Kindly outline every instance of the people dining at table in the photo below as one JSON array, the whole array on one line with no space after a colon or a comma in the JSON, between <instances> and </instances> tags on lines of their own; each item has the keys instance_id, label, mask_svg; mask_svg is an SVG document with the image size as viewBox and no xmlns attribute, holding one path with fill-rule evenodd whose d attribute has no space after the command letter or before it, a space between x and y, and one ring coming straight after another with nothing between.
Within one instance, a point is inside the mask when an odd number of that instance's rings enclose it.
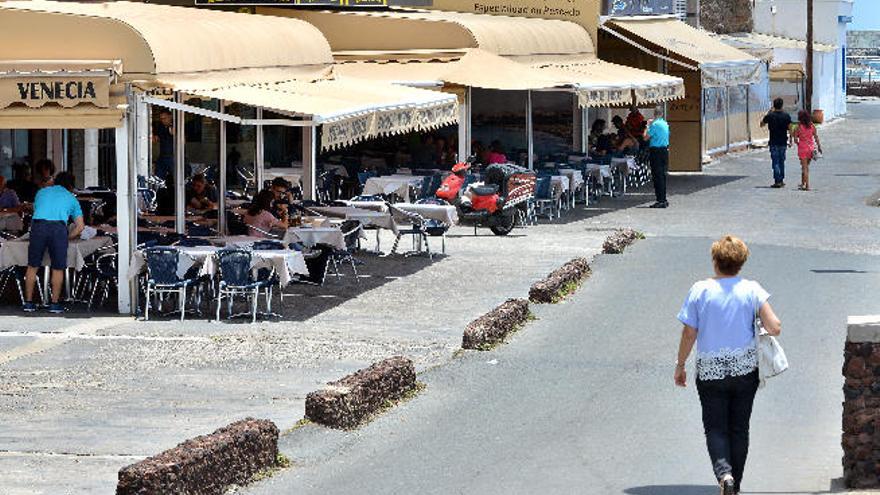
<instances>
[{"instance_id":1,"label":"people dining at table","mask_svg":"<svg viewBox=\"0 0 880 495\"><path fill-rule=\"evenodd\" d=\"M626 119L625 126L626 130L633 136L639 137L643 135L647 127L647 121L638 108L634 105L631 105L629 114Z\"/></svg>"},{"instance_id":2,"label":"people dining at table","mask_svg":"<svg viewBox=\"0 0 880 495\"><path fill-rule=\"evenodd\" d=\"M588 140L590 154L594 156L606 156L614 150L614 144L611 136L605 133L607 126L607 122L603 119L596 119L591 126L591 131Z\"/></svg>"},{"instance_id":3,"label":"people dining at table","mask_svg":"<svg viewBox=\"0 0 880 495\"><path fill-rule=\"evenodd\" d=\"M7 182L5 176L0 176L0 213L21 213L21 203L15 190L7 187Z\"/></svg>"},{"instance_id":4,"label":"people dining at table","mask_svg":"<svg viewBox=\"0 0 880 495\"><path fill-rule=\"evenodd\" d=\"M286 229L288 226L288 219L286 209L281 217L276 217L272 212L273 204L275 197L271 190L265 189L257 194L244 216L244 221L248 228L249 236L265 238L274 229Z\"/></svg>"},{"instance_id":5,"label":"people dining at table","mask_svg":"<svg viewBox=\"0 0 880 495\"><path fill-rule=\"evenodd\" d=\"M507 157L503 150L503 147L500 141L496 140L491 143L491 146L487 156L486 163L490 165L495 164L503 164L508 162Z\"/></svg>"},{"instance_id":6,"label":"people dining at table","mask_svg":"<svg viewBox=\"0 0 880 495\"><path fill-rule=\"evenodd\" d=\"M212 210L217 208L218 197L216 189L207 183L206 177L202 174L195 174L190 181L190 184L185 193L185 202L187 207L196 210Z\"/></svg>"},{"instance_id":7,"label":"people dining at table","mask_svg":"<svg viewBox=\"0 0 880 495\"><path fill-rule=\"evenodd\" d=\"M271 183L271 192L273 197L271 213L276 217L279 218L286 216L289 210L289 206L294 202L294 198L290 189L290 185L283 177L276 177Z\"/></svg>"},{"instance_id":8,"label":"people dining at table","mask_svg":"<svg viewBox=\"0 0 880 495\"><path fill-rule=\"evenodd\" d=\"M70 172L61 172L55 177L53 185L45 187L36 194L28 248L28 265L25 277L25 296L23 306L24 312L35 312L36 307L33 301L37 272L42 265L44 256L47 250L51 261L51 303L49 309L50 313L59 314L64 312L64 308L59 302L66 269L69 240L79 237L85 226L82 212L79 202L72 193L75 187L75 177ZM71 219L75 225L68 231L68 223Z\"/></svg>"}]
</instances>

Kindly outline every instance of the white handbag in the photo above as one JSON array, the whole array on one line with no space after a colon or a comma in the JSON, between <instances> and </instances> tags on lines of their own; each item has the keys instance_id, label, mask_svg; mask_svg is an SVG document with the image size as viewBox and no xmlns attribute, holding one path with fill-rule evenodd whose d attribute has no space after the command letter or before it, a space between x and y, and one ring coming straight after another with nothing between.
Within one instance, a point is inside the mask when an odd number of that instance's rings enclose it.
<instances>
[{"instance_id":1,"label":"white handbag","mask_svg":"<svg viewBox=\"0 0 880 495\"><path fill-rule=\"evenodd\" d=\"M763 326L759 314L759 309L756 309L755 314L754 325L760 387L763 388L767 379L774 377L786 371L789 367L789 362L783 349L776 338L768 333Z\"/></svg>"}]
</instances>

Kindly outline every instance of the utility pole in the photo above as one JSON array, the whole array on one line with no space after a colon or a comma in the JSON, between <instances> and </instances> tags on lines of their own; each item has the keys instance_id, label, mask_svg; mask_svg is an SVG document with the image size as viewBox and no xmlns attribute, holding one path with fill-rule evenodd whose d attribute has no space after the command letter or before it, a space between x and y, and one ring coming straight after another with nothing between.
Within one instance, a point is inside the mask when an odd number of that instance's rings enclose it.
<instances>
[{"instance_id":1,"label":"utility pole","mask_svg":"<svg viewBox=\"0 0 880 495\"><path fill-rule=\"evenodd\" d=\"M812 105L814 82L813 72L814 58L813 8L814 4L814 0L806 0L807 4L806 14L807 18L806 50L805 79L805 103L804 107L808 112L812 114Z\"/></svg>"}]
</instances>

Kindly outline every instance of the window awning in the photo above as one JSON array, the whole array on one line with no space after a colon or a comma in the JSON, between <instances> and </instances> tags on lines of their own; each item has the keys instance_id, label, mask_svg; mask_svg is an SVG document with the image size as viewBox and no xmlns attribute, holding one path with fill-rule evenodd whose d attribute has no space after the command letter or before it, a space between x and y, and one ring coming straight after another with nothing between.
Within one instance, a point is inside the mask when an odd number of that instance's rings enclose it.
<instances>
[{"instance_id":1,"label":"window awning","mask_svg":"<svg viewBox=\"0 0 880 495\"><path fill-rule=\"evenodd\" d=\"M711 87L757 83L761 76L761 61L747 53L725 44L703 31L692 27L677 19L665 18L632 18L630 19L611 19L601 26L603 30L645 51L682 66L702 72L703 87Z\"/></svg>"},{"instance_id":2,"label":"window awning","mask_svg":"<svg viewBox=\"0 0 880 495\"><path fill-rule=\"evenodd\" d=\"M454 95L363 80L338 78L311 82L307 81L291 81L263 84L241 84L211 89L199 85L189 86L185 83L170 83L176 90L202 97L219 99L267 109L295 117L309 117L313 125L322 125L322 149L329 149L380 136L434 128L456 122L458 117L457 100Z\"/></svg>"}]
</instances>

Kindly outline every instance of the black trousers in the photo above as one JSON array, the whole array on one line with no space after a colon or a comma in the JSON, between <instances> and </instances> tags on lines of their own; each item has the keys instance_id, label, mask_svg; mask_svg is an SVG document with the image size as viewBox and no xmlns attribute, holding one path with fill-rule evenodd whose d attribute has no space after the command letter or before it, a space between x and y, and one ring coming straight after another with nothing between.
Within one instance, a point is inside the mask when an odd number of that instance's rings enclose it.
<instances>
[{"instance_id":1,"label":"black trousers","mask_svg":"<svg viewBox=\"0 0 880 495\"><path fill-rule=\"evenodd\" d=\"M649 158L652 175L655 194L657 202L666 202L667 179L669 159L669 152L668 147L649 147Z\"/></svg>"},{"instance_id":2,"label":"black trousers","mask_svg":"<svg viewBox=\"0 0 880 495\"><path fill-rule=\"evenodd\" d=\"M755 371L747 375L716 380L697 380L697 388L702 408L702 415L708 451L717 480L730 473L735 479L735 490L739 493L749 448L749 424L753 403L759 384L758 372Z\"/></svg>"}]
</instances>

